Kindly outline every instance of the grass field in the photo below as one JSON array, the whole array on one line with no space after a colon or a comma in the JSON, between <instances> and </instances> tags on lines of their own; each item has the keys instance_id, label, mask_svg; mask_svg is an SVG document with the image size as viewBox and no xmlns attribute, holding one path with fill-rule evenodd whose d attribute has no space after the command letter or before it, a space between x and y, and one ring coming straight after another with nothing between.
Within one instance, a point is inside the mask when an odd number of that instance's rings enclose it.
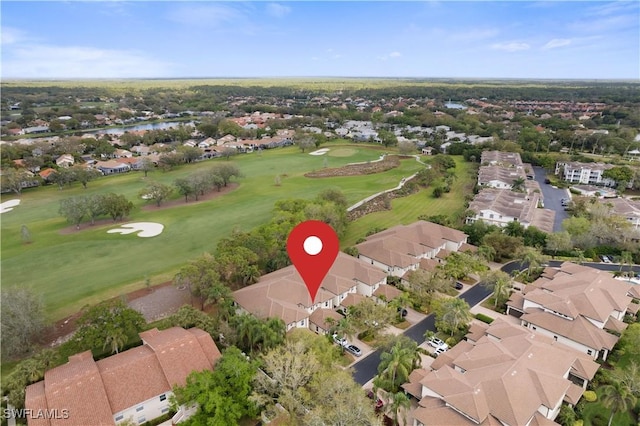
<instances>
[{"instance_id":1,"label":"grass field","mask_svg":"<svg viewBox=\"0 0 640 426\"><path fill-rule=\"evenodd\" d=\"M322 146L338 150L348 149L354 152L348 157L312 156L293 147L239 156L232 159L243 172L239 188L220 197L198 204L190 203L162 210L140 210L144 203L137 194L149 181L156 180L168 184L201 168L211 167L215 160L182 167L172 172L153 171L145 181L141 171L103 178L90 183L86 191L78 184L60 191L53 186L26 191L20 198L22 204L1 216L2 286L18 285L30 287L43 296L49 318L57 320L78 311L81 307L143 286L146 276L155 284L168 280L186 262L207 251L213 251L218 240L229 235L234 226L246 231L267 221L275 201L285 198L311 198L327 187L341 188L351 204L381 190L395 186L402 179L423 167L414 160L402 161L401 166L383 173L363 176L314 179L303 177L304 172L322 168L326 159L328 167L339 167L347 163L374 160L384 151L380 146L350 145L335 143ZM129 221L148 221L161 223L166 227L162 235L152 238L139 238L134 235L106 234L114 225L92 227L86 224L82 232L63 235L59 231L69 225L58 213L60 199L80 195L107 192L122 194L135 203L136 208L129 217ZM32 244L22 244L20 228L23 224L28 227L33 240ZM281 175L281 187L274 184L276 175ZM4 195L3 202L16 197ZM413 208L410 201L407 208Z\"/></svg>"},{"instance_id":2,"label":"grass field","mask_svg":"<svg viewBox=\"0 0 640 426\"><path fill-rule=\"evenodd\" d=\"M387 228L399 224L408 224L414 222L421 215L446 215L453 218L464 211L465 207L464 195L470 194L477 174L472 173L472 164L466 162L460 157L454 157L456 161L456 172L457 178L451 188L450 192L445 194L440 198L432 198L432 188L428 188L406 197L392 199L392 210L371 213L349 224L347 234L341 243L342 248L352 245L359 239L365 236L370 229L377 227Z\"/></svg>"}]
</instances>

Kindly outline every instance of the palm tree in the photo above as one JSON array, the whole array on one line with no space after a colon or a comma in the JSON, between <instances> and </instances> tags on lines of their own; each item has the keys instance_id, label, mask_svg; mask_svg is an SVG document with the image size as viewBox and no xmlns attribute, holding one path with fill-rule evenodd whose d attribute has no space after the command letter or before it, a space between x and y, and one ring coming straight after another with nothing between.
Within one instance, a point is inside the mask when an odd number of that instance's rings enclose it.
<instances>
[{"instance_id":1,"label":"palm tree","mask_svg":"<svg viewBox=\"0 0 640 426\"><path fill-rule=\"evenodd\" d=\"M382 352L378 369L379 374L377 383L385 390L391 392L397 392L401 384L405 382L415 367L417 351L413 351L409 348L399 344L397 344L392 347L390 352Z\"/></svg>"},{"instance_id":2,"label":"palm tree","mask_svg":"<svg viewBox=\"0 0 640 426\"><path fill-rule=\"evenodd\" d=\"M389 304L392 307L397 310L398 314L398 319L402 321L402 310L411 304L411 298L408 293L403 291L400 295L393 299Z\"/></svg>"},{"instance_id":3,"label":"palm tree","mask_svg":"<svg viewBox=\"0 0 640 426\"><path fill-rule=\"evenodd\" d=\"M634 406L636 399L634 395L630 393L628 388L619 382L613 382L611 385L605 385L602 389L602 393L601 400L603 404L611 410L608 426L611 426L612 421L615 413L627 411L630 407Z\"/></svg>"},{"instance_id":4,"label":"palm tree","mask_svg":"<svg viewBox=\"0 0 640 426\"><path fill-rule=\"evenodd\" d=\"M490 262L494 260L495 259L496 251L492 246L486 245L480 245L482 246L478 247L477 254L480 258L486 260L484 261Z\"/></svg>"},{"instance_id":5,"label":"palm tree","mask_svg":"<svg viewBox=\"0 0 640 426\"><path fill-rule=\"evenodd\" d=\"M512 183L512 191L517 192L523 192L524 190L525 180L521 177L517 177L519 178L514 179Z\"/></svg>"},{"instance_id":6,"label":"palm tree","mask_svg":"<svg viewBox=\"0 0 640 426\"><path fill-rule=\"evenodd\" d=\"M344 338L353 339L353 337L356 333L356 329L352 319L348 316L345 317L336 322L333 328L334 333L339 337ZM343 352L344 352L344 346L340 345Z\"/></svg>"},{"instance_id":7,"label":"palm tree","mask_svg":"<svg viewBox=\"0 0 640 426\"><path fill-rule=\"evenodd\" d=\"M406 412L410 409L411 405L409 397L403 392L398 392L394 394L393 393L390 407L392 418L394 421L395 425L399 425L400 412L402 411L402 422L405 426L407 423L406 416Z\"/></svg>"},{"instance_id":8,"label":"palm tree","mask_svg":"<svg viewBox=\"0 0 640 426\"><path fill-rule=\"evenodd\" d=\"M540 252L537 248L531 247L524 247L520 250L519 257L521 258L520 263L521 266L527 265L527 279L530 279L531 271L540 268L543 263L546 262L547 257Z\"/></svg>"},{"instance_id":9,"label":"palm tree","mask_svg":"<svg viewBox=\"0 0 640 426\"><path fill-rule=\"evenodd\" d=\"M456 298L452 298L446 302L446 307L440 321L451 331L451 336L453 336L456 331L461 329L470 323L472 319L469 304L464 300Z\"/></svg>"},{"instance_id":10,"label":"palm tree","mask_svg":"<svg viewBox=\"0 0 640 426\"><path fill-rule=\"evenodd\" d=\"M261 349L264 350L270 349L276 347L284 341L286 333L286 326L284 322L279 318L269 318L262 326L262 334Z\"/></svg>"},{"instance_id":11,"label":"palm tree","mask_svg":"<svg viewBox=\"0 0 640 426\"><path fill-rule=\"evenodd\" d=\"M126 334L122 328L118 327L111 327L105 339L103 346L103 351L106 347L110 346L112 353L119 353L119 351L125 344L127 340Z\"/></svg>"},{"instance_id":12,"label":"palm tree","mask_svg":"<svg viewBox=\"0 0 640 426\"><path fill-rule=\"evenodd\" d=\"M620 261L620 272L622 272L623 268L623 266L628 265L633 265L633 256L631 252L627 251L623 251L621 252Z\"/></svg>"},{"instance_id":13,"label":"palm tree","mask_svg":"<svg viewBox=\"0 0 640 426\"><path fill-rule=\"evenodd\" d=\"M512 287L512 277L508 274L499 270L494 271L489 271L482 277L481 282L483 286L493 291L495 300L494 308L497 308L500 300L506 299L509 295Z\"/></svg>"}]
</instances>

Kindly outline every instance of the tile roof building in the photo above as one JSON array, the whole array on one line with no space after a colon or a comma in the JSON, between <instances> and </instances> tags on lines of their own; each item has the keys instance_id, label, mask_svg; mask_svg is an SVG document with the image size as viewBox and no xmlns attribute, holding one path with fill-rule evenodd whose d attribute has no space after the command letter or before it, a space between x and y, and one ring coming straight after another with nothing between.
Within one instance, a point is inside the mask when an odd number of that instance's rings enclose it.
<instances>
[{"instance_id":1,"label":"tile roof building","mask_svg":"<svg viewBox=\"0 0 640 426\"><path fill-rule=\"evenodd\" d=\"M261 277L257 283L234 292L233 297L240 310L250 313L259 318L275 317L284 320L288 331L295 327L302 328L310 328L310 317L317 309L334 309L341 305L350 294L357 294L368 298L381 286L386 285L386 274L370 264L339 251L337 258L322 282L314 301L311 300L307 287L294 266L289 266ZM316 313L314 317L317 326L321 326L326 317Z\"/></svg>"},{"instance_id":2,"label":"tile roof building","mask_svg":"<svg viewBox=\"0 0 640 426\"><path fill-rule=\"evenodd\" d=\"M621 333L627 326L623 321L626 312L635 314L640 307L631 300L640 297L640 287L615 279L608 272L568 262L564 262L559 269L547 268L539 279L524 288L523 294L513 293L507 303L507 313L520 318L522 325L538 333L543 334L588 355L594 359L600 358L605 360L619 338L606 330Z\"/></svg>"},{"instance_id":3,"label":"tile roof building","mask_svg":"<svg viewBox=\"0 0 640 426\"><path fill-rule=\"evenodd\" d=\"M532 225L545 232L553 232L553 226L555 218L555 211L538 207L540 199L540 193L534 192L529 194L516 192L506 189L483 188L469 204L469 210L475 214L466 218L467 223L472 223L479 220L502 227L507 226L508 223L514 221L518 222L526 228Z\"/></svg>"},{"instance_id":4,"label":"tile roof building","mask_svg":"<svg viewBox=\"0 0 640 426\"><path fill-rule=\"evenodd\" d=\"M619 197L617 198L610 198L605 200L607 204L611 205L612 213L625 219L630 223L632 227L636 232L636 237L640 236L640 201L635 201L627 198Z\"/></svg>"},{"instance_id":5,"label":"tile roof building","mask_svg":"<svg viewBox=\"0 0 640 426\"><path fill-rule=\"evenodd\" d=\"M193 371L212 370L221 355L210 335L201 329L193 328L186 330L179 326L164 330L153 329L140 333L142 345L98 361L93 360L92 352L88 351L71 356L67 363L45 372L44 380L26 387L25 407L33 413L57 411L66 413L66 418L27 418L28 426L87 426L114 425L130 419L139 424L158 417L169 411L169 400L174 386L184 386L188 375Z\"/></svg>"},{"instance_id":6,"label":"tile roof building","mask_svg":"<svg viewBox=\"0 0 640 426\"><path fill-rule=\"evenodd\" d=\"M478 173L478 185L485 187L488 187L502 189L512 189L513 183L516 179L526 180L527 177L523 168L518 168L506 167L498 165L491 165L487 166L480 166Z\"/></svg>"},{"instance_id":7,"label":"tile roof building","mask_svg":"<svg viewBox=\"0 0 640 426\"><path fill-rule=\"evenodd\" d=\"M492 151L483 151L481 155L481 165L499 165L504 167L515 168L523 168L523 163L519 153L514 152Z\"/></svg>"},{"instance_id":8,"label":"tile roof building","mask_svg":"<svg viewBox=\"0 0 640 426\"><path fill-rule=\"evenodd\" d=\"M473 338L459 343L451 349L438 356L431 366L431 372L424 369L414 370L409 377L409 382L403 385L404 390L418 400L418 406L413 412L414 426L449 425L509 425L513 426L558 425L554 421L564 400L574 406L582 395L589 380L593 378L599 366L586 355L556 342L548 337L538 335L524 328L497 319L490 325L474 324L470 333Z\"/></svg>"},{"instance_id":9,"label":"tile roof building","mask_svg":"<svg viewBox=\"0 0 640 426\"><path fill-rule=\"evenodd\" d=\"M460 231L433 223L421 220L408 225L399 225L367 237L365 241L355 246L359 253L358 258L380 269L390 275L401 277L410 271L418 269L421 259L435 259L441 251L457 252L466 247L472 247L467 244L467 235Z\"/></svg>"}]
</instances>

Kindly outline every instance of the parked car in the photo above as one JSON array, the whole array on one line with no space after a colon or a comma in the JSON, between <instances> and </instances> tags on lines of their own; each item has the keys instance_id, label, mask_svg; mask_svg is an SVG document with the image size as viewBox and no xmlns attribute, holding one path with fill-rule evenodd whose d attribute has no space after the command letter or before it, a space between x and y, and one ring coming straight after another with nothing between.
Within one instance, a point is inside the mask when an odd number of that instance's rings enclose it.
<instances>
[{"instance_id":1,"label":"parked car","mask_svg":"<svg viewBox=\"0 0 640 426\"><path fill-rule=\"evenodd\" d=\"M550 179L546 178L545 178L544 182L545 184L549 184L551 183Z\"/></svg>"},{"instance_id":2,"label":"parked car","mask_svg":"<svg viewBox=\"0 0 640 426\"><path fill-rule=\"evenodd\" d=\"M434 353L436 357L443 353L447 351L447 347L446 349L443 345L442 347L438 347L434 352Z\"/></svg>"},{"instance_id":3,"label":"parked car","mask_svg":"<svg viewBox=\"0 0 640 426\"><path fill-rule=\"evenodd\" d=\"M602 262L607 263L612 263L612 262L611 258L607 257L609 256L603 255L599 258L601 258Z\"/></svg>"},{"instance_id":4,"label":"parked car","mask_svg":"<svg viewBox=\"0 0 640 426\"><path fill-rule=\"evenodd\" d=\"M434 348L438 348L447 346L448 347L445 342L444 342L440 339L436 337L432 337L428 339L428 344Z\"/></svg>"},{"instance_id":5,"label":"parked car","mask_svg":"<svg viewBox=\"0 0 640 426\"><path fill-rule=\"evenodd\" d=\"M567 206L568 206L571 200L567 198L563 198L562 200L561 198L561 205L566 207Z\"/></svg>"},{"instance_id":6,"label":"parked car","mask_svg":"<svg viewBox=\"0 0 640 426\"><path fill-rule=\"evenodd\" d=\"M345 347L345 348L347 351L358 357L362 355L362 351L356 346L352 344L350 344Z\"/></svg>"},{"instance_id":7,"label":"parked car","mask_svg":"<svg viewBox=\"0 0 640 426\"><path fill-rule=\"evenodd\" d=\"M337 334L333 334L332 337L334 342L340 346L342 346L346 348L349 344L349 342L344 338L338 338Z\"/></svg>"},{"instance_id":8,"label":"parked car","mask_svg":"<svg viewBox=\"0 0 640 426\"><path fill-rule=\"evenodd\" d=\"M456 282L454 286L456 290L462 290L463 288L463 284L460 282Z\"/></svg>"}]
</instances>

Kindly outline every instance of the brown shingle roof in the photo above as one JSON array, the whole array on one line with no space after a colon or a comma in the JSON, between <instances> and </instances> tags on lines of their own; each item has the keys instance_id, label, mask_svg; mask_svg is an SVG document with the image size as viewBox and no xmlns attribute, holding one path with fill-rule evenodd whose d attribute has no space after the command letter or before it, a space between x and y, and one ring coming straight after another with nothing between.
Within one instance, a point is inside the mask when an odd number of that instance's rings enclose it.
<instances>
[{"instance_id":1,"label":"brown shingle roof","mask_svg":"<svg viewBox=\"0 0 640 426\"><path fill-rule=\"evenodd\" d=\"M210 335L199 329L184 330L178 326L164 331L155 329L140 333L143 345L95 362L90 351L71 356L68 363L54 368L46 372L44 380L29 386L26 391L25 406L30 409L68 410L68 419L51 419L51 423L29 420L28 425L66 425L113 425L115 414L158 395L170 391L175 384L184 385L186 378L191 372L206 369L212 369L220 354Z\"/></svg>"},{"instance_id":2,"label":"brown shingle roof","mask_svg":"<svg viewBox=\"0 0 640 426\"><path fill-rule=\"evenodd\" d=\"M308 311L313 305L329 301L334 297L348 292L360 283L372 286L386 279L385 273L361 260L340 252L331 268L324 279L313 304L307 288L294 266L289 266L261 277L259 282L234 292L233 297L237 304L247 311L260 318L274 317L281 318L287 325L301 320L310 316Z\"/></svg>"},{"instance_id":3,"label":"brown shingle roof","mask_svg":"<svg viewBox=\"0 0 640 426\"><path fill-rule=\"evenodd\" d=\"M563 399L571 384L569 380L564 378L569 371L575 372L589 370L594 373L599 366L582 353L560 344L545 336L537 335L524 328L496 319L486 330L486 336L479 338L476 345L463 341L437 358L430 367L435 369L419 381L431 395L437 394L449 405L455 409L449 413L441 412L444 420L457 411L481 424L492 419L498 419L507 425L523 425L533 421L549 424L549 419L534 419L541 405L552 409ZM434 420L424 423L418 408L416 417L425 424L452 424L445 421L438 423ZM464 350L457 350L461 344ZM411 382L420 376L416 374ZM458 424L467 424L461 420ZM439 360L447 358L448 362Z\"/></svg>"},{"instance_id":4,"label":"brown shingle roof","mask_svg":"<svg viewBox=\"0 0 640 426\"><path fill-rule=\"evenodd\" d=\"M416 263L429 252L441 249L447 241L459 244L466 242L467 235L460 231L430 222L420 220L408 225L399 225L372 235L364 242L357 245L358 251L363 255L387 265L405 268Z\"/></svg>"},{"instance_id":5,"label":"brown shingle roof","mask_svg":"<svg viewBox=\"0 0 640 426\"><path fill-rule=\"evenodd\" d=\"M205 354L198 338L186 330L180 327L174 327L161 331L157 329L148 330L139 334L145 345L147 345L154 351L163 370L168 383L171 387L185 385L187 376L193 371L212 370L213 366L209 359Z\"/></svg>"},{"instance_id":6,"label":"brown shingle roof","mask_svg":"<svg viewBox=\"0 0 640 426\"><path fill-rule=\"evenodd\" d=\"M89 350L82 353L69 357L69 362L46 372L44 378L44 386L48 409L68 409L69 419L51 419L51 425L54 426L59 424L83 426L90 425L114 425L113 416L99 370ZM27 405L25 400L25 408L32 408Z\"/></svg>"},{"instance_id":7,"label":"brown shingle roof","mask_svg":"<svg viewBox=\"0 0 640 426\"><path fill-rule=\"evenodd\" d=\"M28 407L36 412L44 412L48 409L45 392L44 381L40 381L27 387L25 394L25 406ZM28 426L50 426L51 424L49 420L46 416L41 417L29 418L28 421Z\"/></svg>"},{"instance_id":8,"label":"brown shingle roof","mask_svg":"<svg viewBox=\"0 0 640 426\"><path fill-rule=\"evenodd\" d=\"M333 310L329 309L317 309L310 315L309 320L310 322L316 325L324 330L328 330L331 328L331 324L326 319L332 319L336 323L344 317Z\"/></svg>"},{"instance_id":9,"label":"brown shingle roof","mask_svg":"<svg viewBox=\"0 0 640 426\"><path fill-rule=\"evenodd\" d=\"M161 366L153 350L144 345L104 359L97 362L107 396L113 413L117 413L127 408L161 394L171 389L162 370Z\"/></svg>"},{"instance_id":10,"label":"brown shingle roof","mask_svg":"<svg viewBox=\"0 0 640 426\"><path fill-rule=\"evenodd\" d=\"M548 330L589 347L599 350L603 348L611 350L619 338L595 326L584 317L580 316L573 320L565 320L553 314L537 309L531 309L522 316L521 319L537 326Z\"/></svg>"}]
</instances>

